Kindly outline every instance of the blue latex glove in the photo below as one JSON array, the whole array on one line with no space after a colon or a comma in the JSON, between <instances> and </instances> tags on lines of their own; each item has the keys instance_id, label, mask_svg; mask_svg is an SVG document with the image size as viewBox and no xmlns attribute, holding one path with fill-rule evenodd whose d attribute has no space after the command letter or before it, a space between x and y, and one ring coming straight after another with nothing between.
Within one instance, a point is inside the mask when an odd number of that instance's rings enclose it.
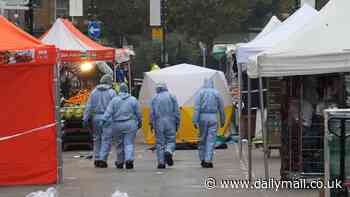
<instances>
[{"instance_id":1,"label":"blue latex glove","mask_svg":"<svg viewBox=\"0 0 350 197\"><path fill-rule=\"evenodd\" d=\"M98 124L99 128L104 129L102 128L106 128L110 126L111 126L111 121L101 120L101 122L100 120Z\"/></svg>"},{"instance_id":2,"label":"blue latex glove","mask_svg":"<svg viewBox=\"0 0 350 197\"><path fill-rule=\"evenodd\" d=\"M223 128L225 124L225 121L221 121L221 128Z\"/></svg>"},{"instance_id":3,"label":"blue latex glove","mask_svg":"<svg viewBox=\"0 0 350 197\"><path fill-rule=\"evenodd\" d=\"M88 119L84 120L83 120L82 124L83 128L87 128L89 123Z\"/></svg>"},{"instance_id":4,"label":"blue latex glove","mask_svg":"<svg viewBox=\"0 0 350 197\"><path fill-rule=\"evenodd\" d=\"M141 129L142 126L142 122L139 122L138 125L138 129Z\"/></svg>"},{"instance_id":5,"label":"blue latex glove","mask_svg":"<svg viewBox=\"0 0 350 197\"><path fill-rule=\"evenodd\" d=\"M154 129L152 124L150 124L150 130L153 134L154 133Z\"/></svg>"},{"instance_id":6,"label":"blue latex glove","mask_svg":"<svg viewBox=\"0 0 350 197\"><path fill-rule=\"evenodd\" d=\"M102 129L104 124L104 121L98 121L96 126L98 129Z\"/></svg>"}]
</instances>

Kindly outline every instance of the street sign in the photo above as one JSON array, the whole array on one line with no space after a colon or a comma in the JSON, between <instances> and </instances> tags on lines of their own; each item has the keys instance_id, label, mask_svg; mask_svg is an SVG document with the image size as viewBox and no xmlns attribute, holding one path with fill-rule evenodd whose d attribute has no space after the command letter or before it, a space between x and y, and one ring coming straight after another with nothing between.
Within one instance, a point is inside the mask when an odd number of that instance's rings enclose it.
<instances>
[{"instance_id":1,"label":"street sign","mask_svg":"<svg viewBox=\"0 0 350 197\"><path fill-rule=\"evenodd\" d=\"M100 24L96 21L89 21L88 26L88 34L91 38L96 39L98 39L100 37L101 33L101 29Z\"/></svg>"},{"instance_id":2,"label":"street sign","mask_svg":"<svg viewBox=\"0 0 350 197\"><path fill-rule=\"evenodd\" d=\"M29 4L29 0L0 0L4 2L5 2L7 6L25 6Z\"/></svg>"},{"instance_id":3,"label":"street sign","mask_svg":"<svg viewBox=\"0 0 350 197\"><path fill-rule=\"evenodd\" d=\"M0 14L4 14L4 10L27 10L29 9L27 5L28 5L29 1L30 0L0 0Z\"/></svg>"},{"instance_id":4,"label":"street sign","mask_svg":"<svg viewBox=\"0 0 350 197\"><path fill-rule=\"evenodd\" d=\"M150 0L150 26L161 26L161 0Z\"/></svg>"},{"instance_id":5,"label":"street sign","mask_svg":"<svg viewBox=\"0 0 350 197\"><path fill-rule=\"evenodd\" d=\"M70 0L69 3L69 16L75 17L76 16L83 16L83 0Z\"/></svg>"},{"instance_id":6,"label":"street sign","mask_svg":"<svg viewBox=\"0 0 350 197\"><path fill-rule=\"evenodd\" d=\"M163 29L159 27L153 27L152 30L152 40L164 41L163 40Z\"/></svg>"}]
</instances>

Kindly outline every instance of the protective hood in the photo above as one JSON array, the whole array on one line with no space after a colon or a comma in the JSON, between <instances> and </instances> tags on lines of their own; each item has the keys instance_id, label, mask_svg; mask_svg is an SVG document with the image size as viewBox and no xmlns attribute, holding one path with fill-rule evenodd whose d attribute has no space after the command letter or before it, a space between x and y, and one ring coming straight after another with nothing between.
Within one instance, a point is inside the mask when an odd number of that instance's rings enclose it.
<instances>
[{"instance_id":1,"label":"protective hood","mask_svg":"<svg viewBox=\"0 0 350 197\"><path fill-rule=\"evenodd\" d=\"M113 79L112 75L108 74L105 74L105 76L104 74L100 80L101 85L102 84L106 84L111 85L113 84Z\"/></svg>"},{"instance_id":2,"label":"protective hood","mask_svg":"<svg viewBox=\"0 0 350 197\"><path fill-rule=\"evenodd\" d=\"M205 79L204 82L203 88L214 88L214 81L211 79Z\"/></svg>"},{"instance_id":3,"label":"protective hood","mask_svg":"<svg viewBox=\"0 0 350 197\"><path fill-rule=\"evenodd\" d=\"M120 86L120 92L119 96L123 99L126 99L130 96L128 92L128 86L124 83L123 82Z\"/></svg>"},{"instance_id":4,"label":"protective hood","mask_svg":"<svg viewBox=\"0 0 350 197\"><path fill-rule=\"evenodd\" d=\"M97 85L96 88L101 91L105 91L110 89L113 87L111 85L103 84L99 84L101 85Z\"/></svg>"},{"instance_id":5,"label":"protective hood","mask_svg":"<svg viewBox=\"0 0 350 197\"><path fill-rule=\"evenodd\" d=\"M120 92L127 93L128 93L128 86L124 83L123 82L120 86Z\"/></svg>"},{"instance_id":6,"label":"protective hood","mask_svg":"<svg viewBox=\"0 0 350 197\"><path fill-rule=\"evenodd\" d=\"M158 93L166 91L168 91L167 87L165 83L158 83L156 86L156 92Z\"/></svg>"}]
</instances>

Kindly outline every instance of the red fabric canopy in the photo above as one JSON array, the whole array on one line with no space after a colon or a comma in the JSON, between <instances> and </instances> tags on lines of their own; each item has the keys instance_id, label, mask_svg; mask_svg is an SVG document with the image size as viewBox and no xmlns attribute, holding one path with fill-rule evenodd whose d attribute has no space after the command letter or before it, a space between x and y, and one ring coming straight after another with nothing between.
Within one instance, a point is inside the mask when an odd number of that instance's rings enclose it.
<instances>
[{"instance_id":1,"label":"red fabric canopy","mask_svg":"<svg viewBox=\"0 0 350 197\"><path fill-rule=\"evenodd\" d=\"M2 104L0 116L0 185L48 184L55 183L57 179L56 125L55 110L54 78L53 74L56 61L56 51L55 47L42 44L40 41L26 33L0 16L0 82L0 89L2 93L0 99Z\"/></svg>"}]
</instances>

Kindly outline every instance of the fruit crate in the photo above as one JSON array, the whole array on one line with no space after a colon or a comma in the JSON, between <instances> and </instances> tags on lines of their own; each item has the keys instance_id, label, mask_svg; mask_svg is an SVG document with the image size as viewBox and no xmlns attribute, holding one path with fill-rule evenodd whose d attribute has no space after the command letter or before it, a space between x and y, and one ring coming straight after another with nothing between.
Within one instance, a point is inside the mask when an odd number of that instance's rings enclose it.
<instances>
[{"instance_id":1,"label":"fruit crate","mask_svg":"<svg viewBox=\"0 0 350 197\"><path fill-rule=\"evenodd\" d=\"M63 151L68 150L68 148L73 146L78 147L89 147L89 149L92 149L93 139L93 137L91 129L87 128L83 128L81 119L71 119L69 120L64 120L63 124L62 133L62 139Z\"/></svg>"},{"instance_id":2,"label":"fruit crate","mask_svg":"<svg viewBox=\"0 0 350 197\"><path fill-rule=\"evenodd\" d=\"M81 105L79 105L75 106L63 107L61 109L61 119L68 121L73 120L77 120L75 121L82 120L84 111L85 110L85 106Z\"/></svg>"}]
</instances>

